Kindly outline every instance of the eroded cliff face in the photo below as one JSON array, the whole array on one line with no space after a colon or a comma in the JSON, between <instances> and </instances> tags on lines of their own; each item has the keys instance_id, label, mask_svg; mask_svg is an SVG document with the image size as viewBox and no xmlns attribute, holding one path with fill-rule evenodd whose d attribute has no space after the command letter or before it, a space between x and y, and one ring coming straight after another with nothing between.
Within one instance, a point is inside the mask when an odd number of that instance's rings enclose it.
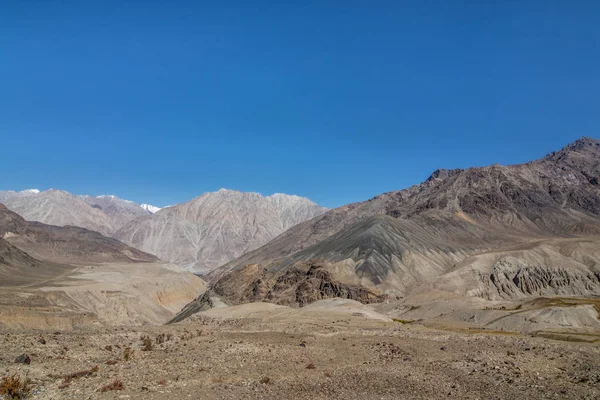
<instances>
[{"instance_id":1,"label":"eroded cliff face","mask_svg":"<svg viewBox=\"0 0 600 400\"><path fill-rule=\"evenodd\" d=\"M504 258L494 265L493 272L488 275L481 275L480 277L486 288L482 291L481 296L490 299L513 299L532 296L577 296L600 295L600 272L570 269L540 265L529 265L526 261L513 258Z\"/></svg>"},{"instance_id":2,"label":"eroded cliff face","mask_svg":"<svg viewBox=\"0 0 600 400\"><path fill-rule=\"evenodd\" d=\"M355 300L365 303L372 303L384 301L386 296L378 291L338 280L324 265L312 260L306 263L301 263L274 275L266 270L251 265L240 274L232 274L230 278L218 282L213 288L216 293L235 303L266 301L277 304L301 307L318 300L332 298L341 298Z\"/></svg>"}]
</instances>

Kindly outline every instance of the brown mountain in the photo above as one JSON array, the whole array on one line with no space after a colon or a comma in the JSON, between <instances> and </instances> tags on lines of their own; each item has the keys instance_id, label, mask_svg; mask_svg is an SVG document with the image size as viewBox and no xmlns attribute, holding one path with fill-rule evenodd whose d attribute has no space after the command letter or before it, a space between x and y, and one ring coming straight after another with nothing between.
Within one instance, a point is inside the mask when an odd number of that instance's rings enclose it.
<instances>
[{"instance_id":1,"label":"brown mountain","mask_svg":"<svg viewBox=\"0 0 600 400\"><path fill-rule=\"evenodd\" d=\"M385 193L369 200L340 207L293 227L267 244L223 266L208 276L216 294L234 303L261 300L290 304L304 304L306 297L313 299L338 296L376 302L384 297L404 296L426 287L490 299L559 294L567 295L600 294L600 175L600 141L583 137L559 151L527 164L436 171L424 182L404 190ZM368 290L368 295L358 294L357 288Z\"/></svg>"},{"instance_id":2,"label":"brown mountain","mask_svg":"<svg viewBox=\"0 0 600 400\"><path fill-rule=\"evenodd\" d=\"M78 264L84 263L119 262L150 262L157 261L156 257L128 246L115 239L106 237L96 232L82 228L69 226L62 227L43 224L38 222L29 222L17 214L9 210L5 206L0 204L0 236L3 240L3 247L13 254L13 259L18 260L17 265L32 263L36 264L32 260L56 263ZM27 256L19 255L15 248Z\"/></svg>"}]
</instances>

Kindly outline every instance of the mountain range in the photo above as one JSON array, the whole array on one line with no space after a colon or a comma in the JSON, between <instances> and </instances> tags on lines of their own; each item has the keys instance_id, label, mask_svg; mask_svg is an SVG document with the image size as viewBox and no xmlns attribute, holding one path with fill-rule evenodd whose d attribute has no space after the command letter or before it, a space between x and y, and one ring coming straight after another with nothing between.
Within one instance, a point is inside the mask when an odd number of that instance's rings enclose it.
<instances>
[{"instance_id":1,"label":"mountain range","mask_svg":"<svg viewBox=\"0 0 600 400\"><path fill-rule=\"evenodd\" d=\"M406 189L382 194L366 201L337 208L295 226L265 245L234 260L207 275L214 293L232 303L266 301L283 304L302 305L326 297L347 297L369 302L400 298L418 293L442 291L456 295L474 296L486 299L511 299L539 295L600 295L600 141L590 138L583 138L536 161L510 166L493 165L485 167L436 171L424 182Z\"/></svg>"},{"instance_id":2,"label":"mountain range","mask_svg":"<svg viewBox=\"0 0 600 400\"><path fill-rule=\"evenodd\" d=\"M107 235L115 231L131 220L141 216L150 215L160 208L149 205L139 205L131 201L122 199L112 195L91 196L87 195L76 195L62 190L50 189L42 192L36 189L30 189L18 192L12 191L0 191L0 202L29 221L35 221L53 225L62 226L70 225L82 227L102 233Z\"/></svg>"},{"instance_id":3,"label":"mountain range","mask_svg":"<svg viewBox=\"0 0 600 400\"><path fill-rule=\"evenodd\" d=\"M328 210L303 197L278 193L268 196L222 189L217 192L206 193L186 203L162 208L146 204L139 204L110 195L93 196L73 194L65 191L53 189L42 191L31 189L19 192L11 191L0 192L0 202L29 221L36 221L51 225L81 227L113 237L138 249L156 255L163 260L177 264L198 273L206 272L266 243L290 227L320 214Z\"/></svg>"},{"instance_id":4,"label":"mountain range","mask_svg":"<svg viewBox=\"0 0 600 400\"><path fill-rule=\"evenodd\" d=\"M345 297L366 302L405 298L422 293L449 293L492 300L545 296L600 295L600 141L590 138L583 138L537 160L517 165L496 165L464 169L436 170L423 182L406 189L384 193L365 201L328 210L305 198L283 194L267 196L224 189L204 194L187 202L157 210L112 196L77 196L60 190L11 192L0 192L0 199L8 208L24 217L19 224L29 227L5 231L2 245L6 255L27 264L27 256L61 263L60 254L75 254L60 249L67 237L90 237L91 229L113 238L97 239L107 245L130 246L157 257L205 275L215 295L230 303L265 301L283 304L302 305L327 297ZM45 222L63 227L43 228L63 236L63 242L55 238L43 245L29 239L45 237L37 231Z\"/></svg>"}]
</instances>

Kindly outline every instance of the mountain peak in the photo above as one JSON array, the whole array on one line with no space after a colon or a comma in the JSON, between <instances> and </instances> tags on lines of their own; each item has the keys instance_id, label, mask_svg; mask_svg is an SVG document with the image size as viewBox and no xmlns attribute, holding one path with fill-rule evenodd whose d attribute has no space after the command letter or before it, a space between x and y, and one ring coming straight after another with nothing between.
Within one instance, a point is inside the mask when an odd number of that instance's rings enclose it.
<instances>
[{"instance_id":1,"label":"mountain peak","mask_svg":"<svg viewBox=\"0 0 600 400\"><path fill-rule=\"evenodd\" d=\"M464 171L461 169L436 169L426 180L426 182L430 182L438 180L442 180L450 176L453 176L462 171Z\"/></svg>"},{"instance_id":2,"label":"mountain peak","mask_svg":"<svg viewBox=\"0 0 600 400\"><path fill-rule=\"evenodd\" d=\"M574 150L579 150L587 148L600 149L600 140L598 140L594 138L584 136L572 143L566 146L563 150L565 149Z\"/></svg>"},{"instance_id":3,"label":"mountain peak","mask_svg":"<svg viewBox=\"0 0 600 400\"><path fill-rule=\"evenodd\" d=\"M539 161L565 162L565 160L571 160L574 156L579 158L587 156L600 156L600 140L589 137L582 137L567 145L560 150L556 151L550 153Z\"/></svg>"},{"instance_id":4,"label":"mountain peak","mask_svg":"<svg viewBox=\"0 0 600 400\"><path fill-rule=\"evenodd\" d=\"M273 199L281 198L284 199L306 199L302 197L297 195L296 195L281 193L274 193L266 197L266 198Z\"/></svg>"},{"instance_id":5,"label":"mountain peak","mask_svg":"<svg viewBox=\"0 0 600 400\"><path fill-rule=\"evenodd\" d=\"M36 194L40 193L40 190L36 189L25 189L27 190L23 190L19 193L28 194Z\"/></svg>"}]
</instances>

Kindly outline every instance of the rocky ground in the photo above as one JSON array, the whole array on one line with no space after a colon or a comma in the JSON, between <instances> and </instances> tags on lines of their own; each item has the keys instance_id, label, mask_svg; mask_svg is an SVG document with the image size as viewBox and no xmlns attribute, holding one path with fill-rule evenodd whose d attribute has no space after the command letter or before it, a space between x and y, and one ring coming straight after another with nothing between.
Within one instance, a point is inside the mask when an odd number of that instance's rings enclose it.
<instances>
[{"instance_id":1,"label":"rocky ground","mask_svg":"<svg viewBox=\"0 0 600 400\"><path fill-rule=\"evenodd\" d=\"M446 398L469 399L600 399L600 348L597 344L561 341L504 333L461 333L383 319L361 312L344 313L320 309L299 314L269 305L246 314L251 318L232 317L235 313L215 310L174 325L137 327L117 327L64 331L0 330L0 376L8 377L16 374L31 381L30 399L109 399L118 398L141 399L250 399L343 399L356 398L379 399L429 399ZM21 354L29 355L30 364L14 363Z\"/></svg>"}]
</instances>

